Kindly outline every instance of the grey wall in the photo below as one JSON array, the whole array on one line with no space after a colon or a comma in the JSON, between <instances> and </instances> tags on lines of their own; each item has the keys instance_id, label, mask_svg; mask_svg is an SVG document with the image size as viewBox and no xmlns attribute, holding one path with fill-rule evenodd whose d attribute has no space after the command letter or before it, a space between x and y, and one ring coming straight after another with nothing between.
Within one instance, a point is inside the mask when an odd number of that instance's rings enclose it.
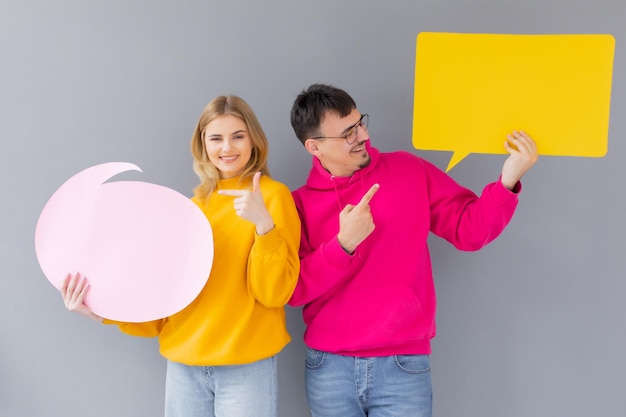
<instances>
[{"instance_id":1,"label":"grey wall","mask_svg":"<svg viewBox=\"0 0 626 417\"><path fill-rule=\"evenodd\" d=\"M145 171L118 176L166 185L188 196L196 182L187 143L202 107L215 95L227 93L242 95L256 111L270 139L272 174L293 189L304 182L311 160L290 130L288 113L295 94L313 82L331 83L348 90L371 116L370 131L373 143L382 150L409 149L445 169L450 153L413 151L411 141L415 37L421 31L513 33L611 33L617 38L608 155L602 159L543 157L525 178L519 210L503 236L479 253L461 253L437 238L430 239L439 298L438 327L432 360L436 417L626 416L626 361L624 251L626 197L619 187L624 183L626 80L622 42L626 37L626 7L622 0L394 0L364 2L356 0L218 0L210 1L150 0L0 0L0 168L2 173L0 211L0 416L10 417L71 416L162 416L164 365L155 340L128 337L112 327L100 326L64 310L60 296L40 272L33 245L35 223L47 199L69 177L88 166L111 161L132 161ZM294 340L279 357L280 410L281 416L307 416L303 382L303 329L299 309L288 308L288 324ZM471 155L450 172L458 181L478 192L499 174L505 155Z\"/></svg>"}]
</instances>

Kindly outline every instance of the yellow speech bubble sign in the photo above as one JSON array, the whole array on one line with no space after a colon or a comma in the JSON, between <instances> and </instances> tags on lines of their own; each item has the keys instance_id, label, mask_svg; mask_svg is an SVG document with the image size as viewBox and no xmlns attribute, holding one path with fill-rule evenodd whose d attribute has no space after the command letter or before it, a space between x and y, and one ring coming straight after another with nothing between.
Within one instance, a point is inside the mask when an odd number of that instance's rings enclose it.
<instances>
[{"instance_id":1,"label":"yellow speech bubble sign","mask_svg":"<svg viewBox=\"0 0 626 417\"><path fill-rule=\"evenodd\" d=\"M507 154L503 144L507 135L514 130L524 130L530 134L537 144L539 155L601 157L607 153L611 86L615 41L612 35L538 35L470 34L422 32L417 37L414 98L413 145L418 150L454 151L446 172L471 153Z\"/></svg>"}]
</instances>

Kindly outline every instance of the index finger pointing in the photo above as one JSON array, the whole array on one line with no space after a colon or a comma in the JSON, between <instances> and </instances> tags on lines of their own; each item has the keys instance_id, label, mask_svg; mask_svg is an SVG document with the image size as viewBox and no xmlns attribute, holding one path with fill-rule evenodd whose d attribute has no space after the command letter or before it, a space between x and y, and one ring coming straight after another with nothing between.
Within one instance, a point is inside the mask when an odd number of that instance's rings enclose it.
<instances>
[{"instance_id":1,"label":"index finger pointing","mask_svg":"<svg viewBox=\"0 0 626 417\"><path fill-rule=\"evenodd\" d=\"M361 207L365 205L369 204L374 195L378 190L380 186L378 185L380 184L374 184L362 198L358 204L357 203L357 207Z\"/></svg>"}]
</instances>

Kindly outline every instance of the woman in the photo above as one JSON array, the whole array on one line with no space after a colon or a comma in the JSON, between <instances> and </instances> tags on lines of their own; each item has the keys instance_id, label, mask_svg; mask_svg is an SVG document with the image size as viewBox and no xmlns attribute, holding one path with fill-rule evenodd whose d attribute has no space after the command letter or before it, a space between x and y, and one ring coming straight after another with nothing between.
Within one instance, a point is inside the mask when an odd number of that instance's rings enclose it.
<instances>
[{"instance_id":1,"label":"woman","mask_svg":"<svg viewBox=\"0 0 626 417\"><path fill-rule=\"evenodd\" d=\"M122 332L137 336L159 337L160 353L168 360L165 397L166 417L190 416L273 417L277 415L277 391L276 354L291 340L286 328L284 306L292 295L299 273L298 249L300 237L300 223L290 191L286 186L270 178L267 166L268 144L266 137L253 111L245 101L235 96L221 96L212 100L201 114L192 138L193 167L200 180L192 199L204 212L211 224L214 238L214 254L212 270L206 285L196 299L182 311L164 319L143 323L123 323L106 320L94 314L83 302L88 287L87 280L79 274L68 275L61 292L67 309L101 322L118 325Z\"/></svg>"}]
</instances>

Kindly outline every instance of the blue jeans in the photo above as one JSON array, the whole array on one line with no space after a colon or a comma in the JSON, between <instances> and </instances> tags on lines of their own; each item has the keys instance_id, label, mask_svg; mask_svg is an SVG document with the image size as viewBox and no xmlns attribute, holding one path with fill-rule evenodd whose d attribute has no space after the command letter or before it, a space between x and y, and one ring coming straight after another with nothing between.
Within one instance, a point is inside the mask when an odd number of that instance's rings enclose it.
<instances>
[{"instance_id":1,"label":"blue jeans","mask_svg":"<svg viewBox=\"0 0 626 417\"><path fill-rule=\"evenodd\" d=\"M432 417L432 390L429 355L399 355L380 357L360 357L342 356L307 348L305 367L305 383L308 402L313 417Z\"/></svg>"},{"instance_id":2,"label":"blue jeans","mask_svg":"<svg viewBox=\"0 0 626 417\"><path fill-rule=\"evenodd\" d=\"M165 417L277 417L277 360L274 356L250 364L226 366L189 366L171 361L167 362L165 405Z\"/></svg>"}]
</instances>

